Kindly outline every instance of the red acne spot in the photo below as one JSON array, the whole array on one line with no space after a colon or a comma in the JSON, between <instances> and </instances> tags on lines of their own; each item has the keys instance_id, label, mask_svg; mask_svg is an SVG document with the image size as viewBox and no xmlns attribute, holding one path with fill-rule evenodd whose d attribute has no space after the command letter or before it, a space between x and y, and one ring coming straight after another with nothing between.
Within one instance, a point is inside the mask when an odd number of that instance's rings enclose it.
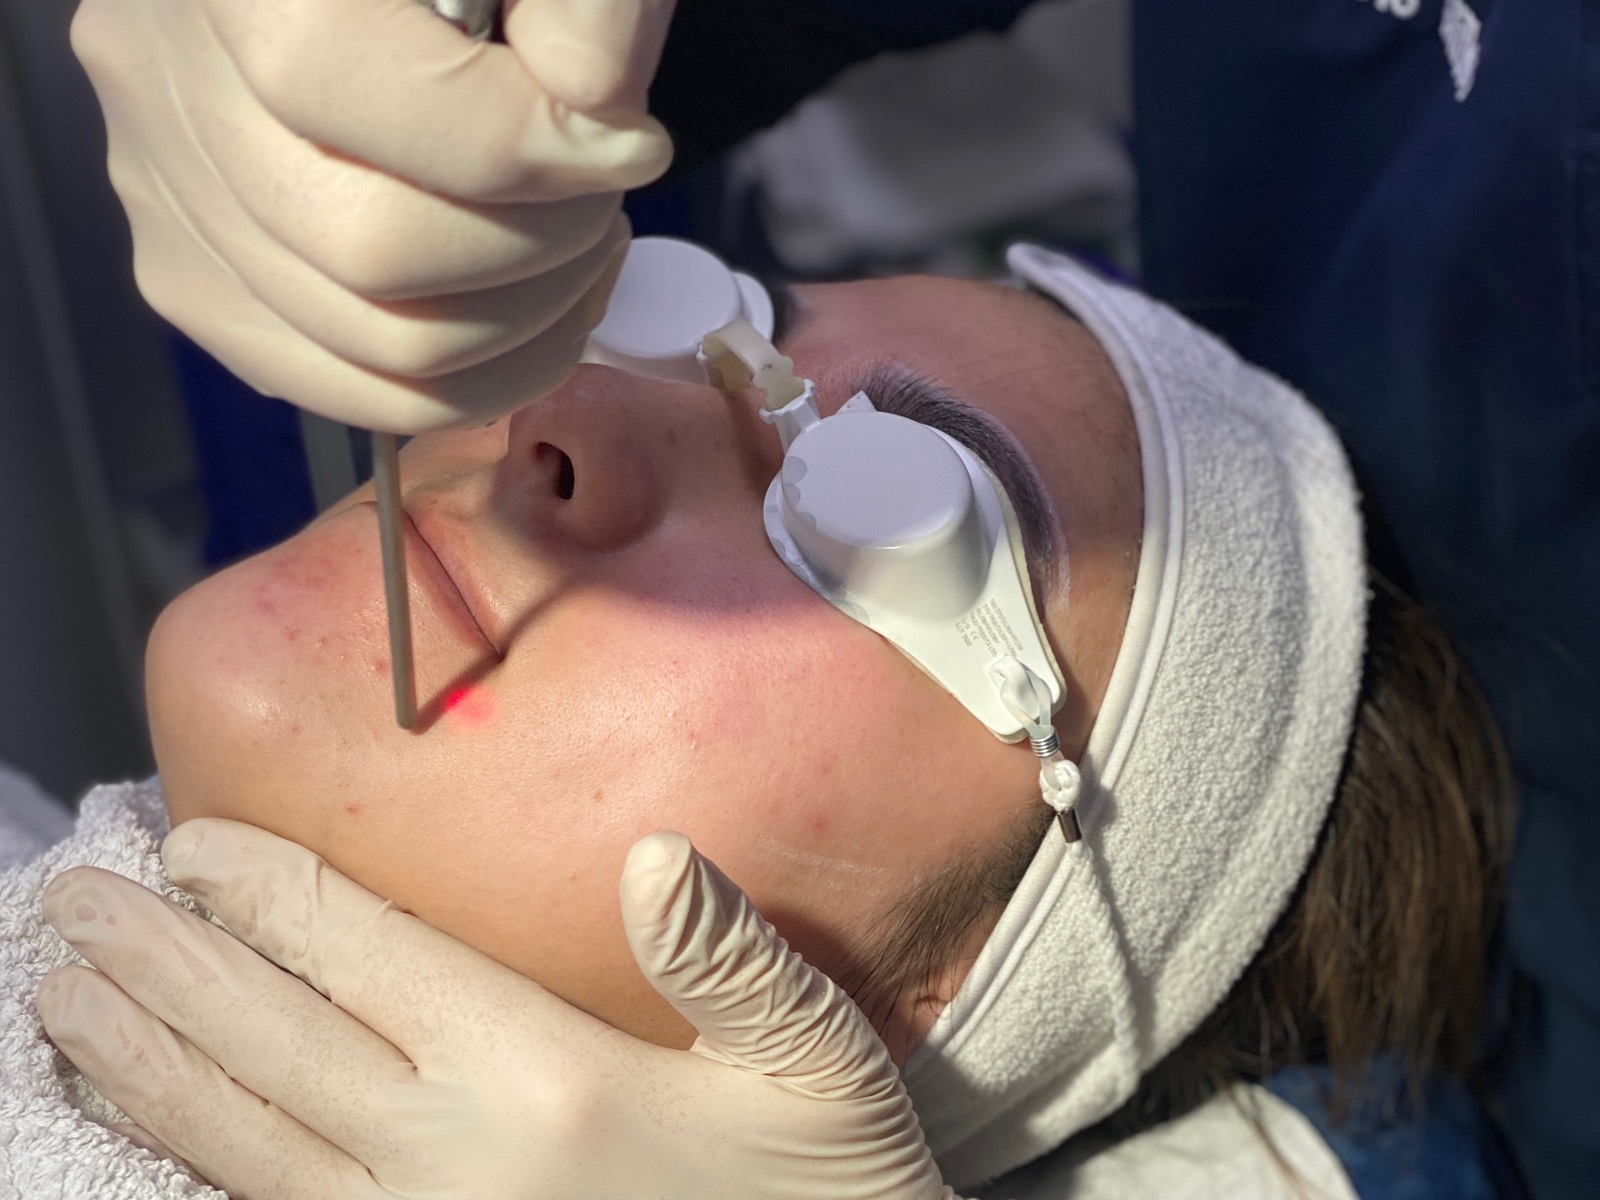
<instances>
[{"instance_id":1,"label":"red acne spot","mask_svg":"<svg viewBox=\"0 0 1600 1200\"><path fill-rule=\"evenodd\" d=\"M376 657L371 662L371 668L374 674L386 675L389 669L389 665L387 660L381 657Z\"/></svg>"},{"instance_id":2,"label":"red acne spot","mask_svg":"<svg viewBox=\"0 0 1600 1200\"><path fill-rule=\"evenodd\" d=\"M812 816L809 823L812 832L820 837L826 835L830 828L831 822L827 814L819 813Z\"/></svg>"},{"instance_id":3,"label":"red acne spot","mask_svg":"<svg viewBox=\"0 0 1600 1200\"><path fill-rule=\"evenodd\" d=\"M494 699L492 694L481 687L470 685L458 689L449 695L444 706L446 716L455 724L469 728L483 727L493 717Z\"/></svg>"},{"instance_id":4,"label":"red acne spot","mask_svg":"<svg viewBox=\"0 0 1600 1200\"><path fill-rule=\"evenodd\" d=\"M271 600L263 598L258 598L255 603L256 610L263 614L272 615L276 614L278 610L275 602Z\"/></svg>"},{"instance_id":5,"label":"red acne spot","mask_svg":"<svg viewBox=\"0 0 1600 1200\"><path fill-rule=\"evenodd\" d=\"M284 635L285 640L289 642L294 642L298 640L301 635L300 629L292 627L285 630Z\"/></svg>"},{"instance_id":6,"label":"red acne spot","mask_svg":"<svg viewBox=\"0 0 1600 1200\"><path fill-rule=\"evenodd\" d=\"M299 735L302 731L302 726L300 722L296 721L291 724L288 729L288 733L292 736Z\"/></svg>"},{"instance_id":7,"label":"red acne spot","mask_svg":"<svg viewBox=\"0 0 1600 1200\"><path fill-rule=\"evenodd\" d=\"M351 817L356 817L361 815L362 811L362 806L356 802L351 801L344 803L343 808L345 814Z\"/></svg>"}]
</instances>

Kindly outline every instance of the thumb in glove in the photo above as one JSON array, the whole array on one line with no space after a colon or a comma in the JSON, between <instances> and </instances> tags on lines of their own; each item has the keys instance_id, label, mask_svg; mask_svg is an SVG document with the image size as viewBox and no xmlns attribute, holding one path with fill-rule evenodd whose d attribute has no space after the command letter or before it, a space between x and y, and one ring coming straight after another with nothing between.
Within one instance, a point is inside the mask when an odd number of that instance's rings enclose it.
<instances>
[{"instance_id":1,"label":"thumb in glove","mask_svg":"<svg viewBox=\"0 0 1600 1200\"><path fill-rule=\"evenodd\" d=\"M814 1195L866 1195L949 1198L889 1052L859 1009L837 985L794 953L737 886L678 833L654 833L630 849L621 879L623 921L635 959L650 982L700 1033L692 1052L764 1077L787 1091L816 1101L791 1130L796 1147L809 1146L814 1153L789 1157L812 1158ZM848 1178L824 1180L816 1151L825 1149L831 1174L841 1168Z\"/></svg>"}]
</instances>

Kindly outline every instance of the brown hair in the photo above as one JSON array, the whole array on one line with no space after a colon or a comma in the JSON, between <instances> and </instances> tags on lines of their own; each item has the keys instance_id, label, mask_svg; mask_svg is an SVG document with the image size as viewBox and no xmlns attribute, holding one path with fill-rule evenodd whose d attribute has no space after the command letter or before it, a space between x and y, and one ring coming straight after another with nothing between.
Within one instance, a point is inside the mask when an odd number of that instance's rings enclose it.
<instances>
[{"instance_id":1,"label":"brown hair","mask_svg":"<svg viewBox=\"0 0 1600 1200\"><path fill-rule=\"evenodd\" d=\"M1363 682L1340 784L1306 872L1260 951L1216 1010L1176 1049L1144 1076L1135 1095L1094 1132L1121 1138L1188 1111L1236 1081L1256 1081L1297 1062L1327 1064L1334 1075L1331 1114L1339 1121L1362 1090L1367 1067L1381 1054L1394 1054L1405 1064L1413 1100L1420 1103L1422 1082L1437 1070L1470 1077L1476 1061L1489 954L1511 835L1511 794L1506 756L1481 696L1445 636L1421 605L1373 570ZM1000 909L1019 883L1051 818L1049 810L1034 801L1013 837L994 852L962 862L917 886L895 907L871 952L835 976L875 1021L906 987L921 987L948 968L971 923Z\"/></svg>"},{"instance_id":2,"label":"brown hair","mask_svg":"<svg viewBox=\"0 0 1600 1200\"><path fill-rule=\"evenodd\" d=\"M1439 1071L1470 1079L1477 1065L1489 958L1511 838L1512 803L1508 762L1485 703L1447 638L1423 607L1385 577L1373 571L1363 684L1340 784L1307 871L1258 954L1216 1010L1184 1042L1146 1075L1134 1097L1103 1123L1102 1132L1123 1137L1189 1110L1237 1080L1257 1081L1292 1063L1326 1063L1333 1075L1330 1115L1341 1121L1366 1089L1368 1069L1382 1053L1404 1063L1411 1101L1420 1107L1424 1080Z\"/></svg>"},{"instance_id":3,"label":"brown hair","mask_svg":"<svg viewBox=\"0 0 1600 1200\"><path fill-rule=\"evenodd\" d=\"M997 847L975 850L948 867L912 885L874 929L858 940L867 948L823 969L846 991L874 1024L880 1026L899 996L911 989L923 989L944 973L964 965L959 958L967 932L975 922L1002 909L1018 887L1055 815L1034 792L1022 801L1023 816Z\"/></svg>"}]
</instances>

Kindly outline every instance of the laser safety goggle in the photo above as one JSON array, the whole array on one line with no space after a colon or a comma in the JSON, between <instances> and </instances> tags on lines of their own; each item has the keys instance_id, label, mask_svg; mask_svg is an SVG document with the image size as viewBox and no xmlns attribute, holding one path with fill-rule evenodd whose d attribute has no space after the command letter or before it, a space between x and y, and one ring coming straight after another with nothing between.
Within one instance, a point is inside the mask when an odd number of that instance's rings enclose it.
<instances>
[{"instance_id":1,"label":"laser safety goggle","mask_svg":"<svg viewBox=\"0 0 1600 1200\"><path fill-rule=\"evenodd\" d=\"M814 387L772 343L773 305L763 285L699 248L673 239L645 238L633 242L606 315L592 335L585 359L657 378L705 382L735 394L753 388L763 395L762 419L776 426L786 455L764 498L763 518L771 545L788 568L837 609L886 638L1003 741L1029 739L1042 764L1041 786L1070 841L1078 835L1070 807L1077 797L1077 772L1061 754L1051 718L1064 698L1064 679L1043 630L1030 583L1019 523L1007 494L988 467L962 442L922 423L875 409L870 396L860 391L828 418L818 414Z\"/></svg>"}]
</instances>

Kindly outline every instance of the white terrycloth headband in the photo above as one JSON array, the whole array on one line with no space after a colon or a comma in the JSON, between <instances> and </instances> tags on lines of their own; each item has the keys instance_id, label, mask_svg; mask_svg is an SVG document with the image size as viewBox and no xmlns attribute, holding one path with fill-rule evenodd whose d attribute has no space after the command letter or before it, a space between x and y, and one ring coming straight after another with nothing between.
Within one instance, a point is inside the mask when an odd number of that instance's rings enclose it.
<instances>
[{"instance_id":1,"label":"white terrycloth headband","mask_svg":"<svg viewBox=\"0 0 1600 1200\"><path fill-rule=\"evenodd\" d=\"M992 1179L1047 1152L1127 1101L1142 1074L1166 1056L1217 1006L1260 947L1307 865L1340 775L1360 683L1367 591L1357 492L1337 437L1305 399L1168 308L1036 246L1015 246L1007 262L1024 284L1064 305L1096 336L1120 376L1135 415L1143 463L1144 531L1131 611L1114 672L1083 759L1082 842L1069 846L1053 826L964 984L907 1068L907 1083L945 1177L959 1188Z\"/></svg>"}]
</instances>

